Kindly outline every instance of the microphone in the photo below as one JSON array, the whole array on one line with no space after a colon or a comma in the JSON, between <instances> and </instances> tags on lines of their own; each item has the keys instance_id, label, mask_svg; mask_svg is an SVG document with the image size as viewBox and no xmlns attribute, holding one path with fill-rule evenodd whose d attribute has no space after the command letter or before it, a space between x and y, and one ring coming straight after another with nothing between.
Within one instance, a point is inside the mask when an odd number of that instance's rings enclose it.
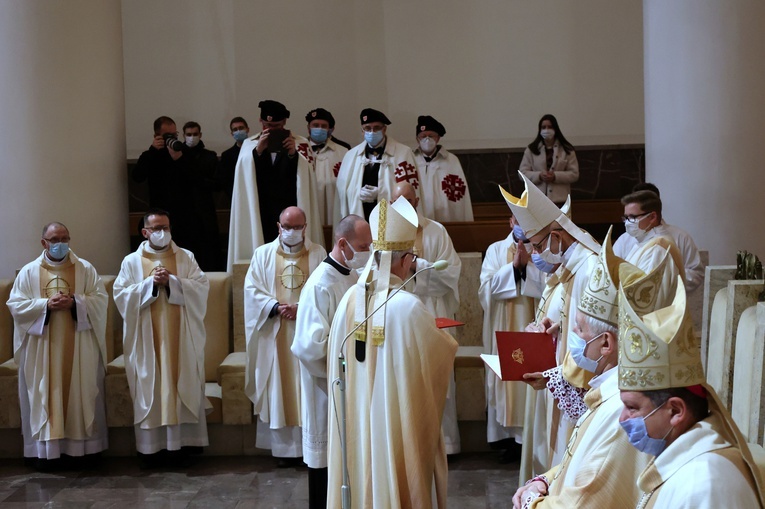
<instances>
[{"instance_id":1,"label":"microphone","mask_svg":"<svg viewBox=\"0 0 765 509\"><path fill-rule=\"evenodd\" d=\"M439 271L446 269L449 265L447 261L443 260L438 260L432 264L417 271L413 274L388 296L383 303L382 303L370 313L346 335L341 344L339 358L339 378L332 383L337 383L341 393L340 412L340 418L342 423L340 433L340 440L342 452L342 465L343 477L341 489L341 505L342 509L351 509L351 496L347 454L346 400L345 395L346 382L345 373L345 361L344 348L347 340L379 310L413 279L419 274L425 271L433 269Z\"/></svg>"}]
</instances>

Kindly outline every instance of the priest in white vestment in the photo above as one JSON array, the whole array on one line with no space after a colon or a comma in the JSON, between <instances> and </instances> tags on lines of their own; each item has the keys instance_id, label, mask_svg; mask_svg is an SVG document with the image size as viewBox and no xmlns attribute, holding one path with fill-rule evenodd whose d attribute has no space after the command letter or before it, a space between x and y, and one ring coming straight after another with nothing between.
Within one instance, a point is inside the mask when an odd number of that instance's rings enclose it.
<instances>
[{"instance_id":1,"label":"priest in white vestment","mask_svg":"<svg viewBox=\"0 0 765 509\"><path fill-rule=\"evenodd\" d=\"M16 278L7 304L14 321L14 359L18 367L19 395L25 458L35 458L39 469L44 470L53 465L46 460L54 460L63 455L77 457L99 453L108 447L108 430L106 426L104 399L104 384L106 349L105 334L108 297L101 279L92 265L69 250L70 234L63 224L55 222L44 226L41 241L44 251L38 258L23 267Z\"/></svg>"},{"instance_id":2,"label":"priest in white vestment","mask_svg":"<svg viewBox=\"0 0 765 509\"><path fill-rule=\"evenodd\" d=\"M448 265L442 270L437 271L431 270L425 271L416 276L407 286L407 290L418 296L430 313L437 317L455 319L459 306L459 280L461 269L461 260L453 246L451 238L443 225L424 216L419 211L419 200L411 184L403 182L396 186L393 196L394 202L401 197L410 203L417 212L418 218L418 226L413 251L418 257L410 270L412 274L440 260L446 261ZM446 451L448 455L460 453L461 448L457 417L456 392L456 382L452 375L442 423Z\"/></svg>"},{"instance_id":3,"label":"priest in white vestment","mask_svg":"<svg viewBox=\"0 0 765 509\"><path fill-rule=\"evenodd\" d=\"M346 401L347 453L350 496L353 507L396 509L446 507L447 462L440 426L457 346L453 337L435 327L435 318L416 296L400 288L408 274L415 257L413 251L418 221L416 212L406 200L399 200L392 204L382 199L370 216L374 255L363 271L357 284L350 289L340 303L331 328L328 349L329 380L331 385L328 459L329 463L328 507L341 508L343 477L343 449L337 419ZM338 359L342 356L345 369L341 375ZM337 382L342 375L345 391L340 390Z\"/></svg>"},{"instance_id":4,"label":"priest in white vestment","mask_svg":"<svg viewBox=\"0 0 765 509\"><path fill-rule=\"evenodd\" d=\"M560 209L526 177L519 172L526 189L519 199L500 188L507 203L533 247L532 260L541 271L550 273L533 323L528 330L545 331L552 334L556 340L556 368L540 373L523 375L537 392L527 392L521 473L521 478L530 478L532 473L542 473L560 461L576 421L587 410L583 398L592 374L575 365L568 352L567 338L575 323L577 305L591 273L595 266L600 246L589 234L575 225L564 210Z\"/></svg>"},{"instance_id":5,"label":"priest in white vestment","mask_svg":"<svg viewBox=\"0 0 765 509\"><path fill-rule=\"evenodd\" d=\"M306 211L310 221L309 236L313 242L323 246L324 241L316 178L314 170L314 155L307 139L285 129L290 113L283 104L276 101L266 100L259 103L261 110L260 120L263 131L243 141L236 165L230 219L227 270L231 273L234 262L250 260L256 248L275 239L279 235L276 226L280 212L288 206L297 206Z\"/></svg>"},{"instance_id":6,"label":"priest in white vestment","mask_svg":"<svg viewBox=\"0 0 765 509\"><path fill-rule=\"evenodd\" d=\"M322 225L333 225L334 215L335 196L337 187L337 178L344 156L348 152L348 148L336 142L332 137L332 133L335 127L335 120L332 113L322 108L317 108L308 112L305 117L308 124L308 141L313 152L318 199L318 203Z\"/></svg>"},{"instance_id":7,"label":"priest in white vestment","mask_svg":"<svg viewBox=\"0 0 765 509\"><path fill-rule=\"evenodd\" d=\"M271 450L274 457L281 458L280 465L287 466L299 463L293 459L303 457L301 431L301 379L298 361L290 350L294 337L299 298L306 280L327 255L323 247L310 241L307 215L299 207L287 207L279 217L279 238L256 249L245 279L244 292L244 311L247 359L245 375L245 392L254 405L254 414L258 415L256 447Z\"/></svg>"},{"instance_id":8,"label":"priest in white vestment","mask_svg":"<svg viewBox=\"0 0 765 509\"><path fill-rule=\"evenodd\" d=\"M325 259L311 274L301 292L295 330L295 338L290 349L300 362L303 456L309 470L309 508L325 508L327 497L327 458L328 422L327 343L331 324L340 301L346 293L358 280L358 273L368 262L372 240L369 224L361 216L351 215L340 221L334 231L335 244L332 250Z\"/></svg>"},{"instance_id":9,"label":"priest in white vestment","mask_svg":"<svg viewBox=\"0 0 765 509\"><path fill-rule=\"evenodd\" d=\"M180 248L171 240L170 219L166 212L154 208L146 213L142 234L146 239L135 252L125 257L114 285L114 301L123 319L125 369L133 405L137 452L144 455L152 455L164 451L180 451L170 455L183 464L189 451L208 445L205 409L207 403L204 391L204 354L206 333L203 321L206 313L209 283L190 251ZM141 458L150 462L155 458Z\"/></svg>"},{"instance_id":10,"label":"priest in white vestment","mask_svg":"<svg viewBox=\"0 0 765 509\"><path fill-rule=\"evenodd\" d=\"M695 509L720 508L765 508L762 476L741 433L712 387L706 383L701 359L699 343L694 333L682 277L678 276L675 298L671 305L640 317L628 304L621 307L622 336L631 338L620 345L618 383L624 408L619 420L631 444L653 458L637 480L637 486L642 494L636 507L640 509L679 508Z\"/></svg>"},{"instance_id":11,"label":"priest in white vestment","mask_svg":"<svg viewBox=\"0 0 765 509\"><path fill-rule=\"evenodd\" d=\"M333 213L335 223L348 214L356 214L368 219L371 212L377 202L382 199L391 200L395 187L398 183L407 182L413 186L419 195L421 185L413 153L409 147L396 141L387 135L387 126L392 123L382 112L369 108L361 110L360 119L365 141L350 149L343 159L337 178L337 187L336 202Z\"/></svg>"},{"instance_id":12,"label":"priest in white vestment","mask_svg":"<svg viewBox=\"0 0 765 509\"><path fill-rule=\"evenodd\" d=\"M474 218L468 185L459 159L441 146L439 142L446 132L444 126L431 116L419 116L416 128L416 138L419 145L413 150L422 188L420 194L421 199L420 206L422 215L437 222L472 222Z\"/></svg>"},{"instance_id":13,"label":"priest in white vestment","mask_svg":"<svg viewBox=\"0 0 765 509\"><path fill-rule=\"evenodd\" d=\"M619 324L619 286L623 286L625 299L631 299L645 313L669 303L655 300L661 295L657 288L663 283L660 272L666 270L666 262L648 275L613 254L609 232L600 251L598 263L591 275L578 306L575 329L568 341L576 364L596 375L589 383L591 389L584 398L589 410L579 419L561 462L544 474L535 477L519 488L513 499L514 509L575 508L599 508L633 509L641 496L634 481L649 461L649 456L633 448L618 421L623 408L618 387L619 326L628 327L627 322Z\"/></svg>"},{"instance_id":14,"label":"priest in white vestment","mask_svg":"<svg viewBox=\"0 0 765 509\"><path fill-rule=\"evenodd\" d=\"M487 248L480 275L479 300L484 312L482 333L484 352L497 356L496 331L523 331L528 324L534 321L534 314L543 290L546 275L530 262L530 243L523 235L523 230L511 214L510 224L512 231L507 238L492 244ZM491 370L486 370L487 428L487 442L500 444L507 439L521 444L524 419L527 384L517 381L501 381Z\"/></svg>"}]
</instances>

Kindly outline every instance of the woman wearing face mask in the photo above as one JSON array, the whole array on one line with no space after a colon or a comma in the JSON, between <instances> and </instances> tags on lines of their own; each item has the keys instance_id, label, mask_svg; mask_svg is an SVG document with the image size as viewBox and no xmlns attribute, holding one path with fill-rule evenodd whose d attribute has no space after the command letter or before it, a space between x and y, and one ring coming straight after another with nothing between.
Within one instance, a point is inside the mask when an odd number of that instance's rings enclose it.
<instances>
[{"instance_id":1,"label":"woman wearing face mask","mask_svg":"<svg viewBox=\"0 0 765 509\"><path fill-rule=\"evenodd\" d=\"M536 137L526 148L520 167L520 171L535 184L552 201L559 206L563 204L570 193L570 185L579 180L579 167L574 148L566 139L561 131L556 118L550 114L545 114L538 123L538 133Z\"/></svg>"}]
</instances>

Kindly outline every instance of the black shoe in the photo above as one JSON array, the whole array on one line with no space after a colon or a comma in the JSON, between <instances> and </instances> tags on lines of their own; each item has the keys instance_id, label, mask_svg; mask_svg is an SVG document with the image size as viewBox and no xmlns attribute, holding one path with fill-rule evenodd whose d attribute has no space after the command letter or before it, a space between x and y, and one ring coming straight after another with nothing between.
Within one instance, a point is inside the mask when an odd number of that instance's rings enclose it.
<instances>
[{"instance_id":1,"label":"black shoe","mask_svg":"<svg viewBox=\"0 0 765 509\"><path fill-rule=\"evenodd\" d=\"M148 470L158 468L164 466L164 457L163 452L166 451L161 451L156 453L150 454L137 453L139 460L139 468L142 470Z\"/></svg>"},{"instance_id":2,"label":"black shoe","mask_svg":"<svg viewBox=\"0 0 765 509\"><path fill-rule=\"evenodd\" d=\"M47 459L37 458L35 462L35 469L39 472L46 473L55 471L61 468L61 462L59 458L53 459Z\"/></svg>"},{"instance_id":3,"label":"black shoe","mask_svg":"<svg viewBox=\"0 0 765 509\"><path fill-rule=\"evenodd\" d=\"M507 464L515 462L520 461L522 454L522 446L519 444L513 442L511 446L501 452L498 462L500 464Z\"/></svg>"},{"instance_id":4,"label":"black shoe","mask_svg":"<svg viewBox=\"0 0 765 509\"><path fill-rule=\"evenodd\" d=\"M277 467L280 468L296 468L300 467L304 465L302 457L296 458L278 458Z\"/></svg>"}]
</instances>

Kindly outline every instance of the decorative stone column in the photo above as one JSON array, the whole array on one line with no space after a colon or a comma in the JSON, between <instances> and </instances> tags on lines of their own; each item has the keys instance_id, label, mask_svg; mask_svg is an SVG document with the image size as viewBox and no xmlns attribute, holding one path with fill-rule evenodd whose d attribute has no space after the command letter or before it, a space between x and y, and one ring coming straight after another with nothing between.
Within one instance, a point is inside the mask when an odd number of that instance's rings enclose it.
<instances>
[{"instance_id":1,"label":"decorative stone column","mask_svg":"<svg viewBox=\"0 0 765 509\"><path fill-rule=\"evenodd\" d=\"M711 264L729 264L734 262L736 250L745 249L765 257L765 236L761 225L765 210L765 159L763 155L765 104L765 3L757 0L644 0L644 66L646 177L661 189L666 220L689 231L700 249L709 249Z\"/></svg>"},{"instance_id":2,"label":"decorative stone column","mask_svg":"<svg viewBox=\"0 0 765 509\"><path fill-rule=\"evenodd\" d=\"M127 205L121 5L120 0L75 0L64 2L51 2L44 0L10 0L0 5L0 149L2 160L0 164L0 278L14 278L15 271L42 252L40 240L42 226L51 221L62 221L70 230L73 251L94 264L101 274L115 273L129 247Z\"/></svg>"}]
</instances>

